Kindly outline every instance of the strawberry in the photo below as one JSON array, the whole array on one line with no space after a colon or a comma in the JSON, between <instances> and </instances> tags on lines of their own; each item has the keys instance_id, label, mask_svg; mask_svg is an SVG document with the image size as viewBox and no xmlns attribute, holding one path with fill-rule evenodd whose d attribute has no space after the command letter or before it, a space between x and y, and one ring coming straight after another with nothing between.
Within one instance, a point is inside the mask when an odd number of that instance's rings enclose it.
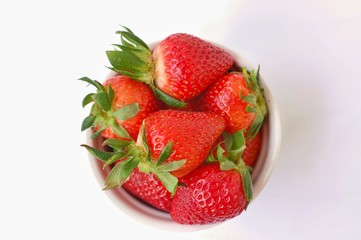
<instances>
[{"instance_id":1,"label":"strawberry","mask_svg":"<svg viewBox=\"0 0 361 240\"><path fill-rule=\"evenodd\" d=\"M195 169L206 160L210 151L215 145L216 141L225 129L225 120L220 116L212 113L183 111L171 109L167 110L160 110L149 115L143 122L137 141L127 141L120 139L109 139L105 140L104 144L109 146L115 151L111 152L105 152L86 145L81 145L87 148L90 153L100 160L105 162L105 167L111 165L120 159L123 159L111 169L107 177L104 189L109 189L121 186L127 181L132 171L138 166L140 172L150 174L154 174L164 185L173 196L176 191L178 184L178 177L184 176Z\"/></svg>"},{"instance_id":2,"label":"strawberry","mask_svg":"<svg viewBox=\"0 0 361 240\"><path fill-rule=\"evenodd\" d=\"M171 217L175 222L183 224L205 224L221 222L239 215L247 208L247 198L242 186L243 184L241 175L235 169L225 170L221 170L219 162L203 164L192 172L180 179L180 180L185 186L179 186L177 191L172 201L170 213Z\"/></svg>"},{"instance_id":3,"label":"strawberry","mask_svg":"<svg viewBox=\"0 0 361 240\"><path fill-rule=\"evenodd\" d=\"M262 144L262 133L260 132L258 133L257 133L255 137L251 139L247 139L246 142L246 147L242 155L243 160L247 166L254 167L256 163L261 150Z\"/></svg>"},{"instance_id":4,"label":"strawberry","mask_svg":"<svg viewBox=\"0 0 361 240\"><path fill-rule=\"evenodd\" d=\"M225 127L224 119L218 115L200 112L189 112L173 110L163 110L152 114L147 118L145 122L146 140L152 155L155 159L159 157L161 151L168 142L173 142L173 153L166 162L170 162L174 159L186 159L185 164L180 168L172 172L173 176L180 177L185 175L194 169L206 159L209 152L214 145L216 140L222 133Z\"/></svg>"},{"instance_id":5,"label":"strawberry","mask_svg":"<svg viewBox=\"0 0 361 240\"><path fill-rule=\"evenodd\" d=\"M193 98L198 95L225 73L232 67L234 61L231 55L223 49L209 42L189 34L181 33L177 33L170 35L164 39L157 45L153 51L138 37L129 29L125 27L126 31L117 31L121 39L121 44L114 44L115 50L107 51L108 58L111 65L110 69L121 74L126 75L134 79L144 82L149 85L158 97L170 106L177 107L185 107L185 101Z\"/></svg>"},{"instance_id":6,"label":"strawberry","mask_svg":"<svg viewBox=\"0 0 361 240\"><path fill-rule=\"evenodd\" d=\"M267 112L266 102L265 101L262 90L259 85L259 68L256 75L253 70L249 73L244 67L242 72L233 72L226 74L213 84L205 91L201 95L197 100L198 111L213 112L222 116L225 118L227 124L226 131L232 134L242 129L246 131L247 138L253 138L259 131L265 119Z\"/></svg>"},{"instance_id":7,"label":"strawberry","mask_svg":"<svg viewBox=\"0 0 361 240\"><path fill-rule=\"evenodd\" d=\"M85 77L80 79L93 85L98 89L97 93L91 93L86 96L83 101L83 106L93 102L93 104L90 115L85 119L82 126L82 131L92 126L96 132L95 136L100 134L106 138L131 138L136 139L142 122L150 113L161 109L163 105L162 102L157 99L147 85L143 83L135 81L124 75L117 75L106 80L103 85L96 81Z\"/></svg>"},{"instance_id":8,"label":"strawberry","mask_svg":"<svg viewBox=\"0 0 361 240\"><path fill-rule=\"evenodd\" d=\"M145 202L150 205L158 209L168 212L170 211L171 199L171 193L167 190L159 179L153 174L148 174L141 172L136 167L131 174L128 181L127 181L121 186L134 196Z\"/></svg>"}]
</instances>

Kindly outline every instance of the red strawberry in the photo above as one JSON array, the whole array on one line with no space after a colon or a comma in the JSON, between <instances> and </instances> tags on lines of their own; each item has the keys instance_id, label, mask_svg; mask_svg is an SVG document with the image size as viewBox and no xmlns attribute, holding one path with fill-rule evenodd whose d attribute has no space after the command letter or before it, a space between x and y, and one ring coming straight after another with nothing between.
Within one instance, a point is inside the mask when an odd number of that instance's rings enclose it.
<instances>
[{"instance_id":1,"label":"red strawberry","mask_svg":"<svg viewBox=\"0 0 361 240\"><path fill-rule=\"evenodd\" d=\"M247 166L254 167L257 161L262 145L262 135L260 131L253 139L247 139L246 142L246 147L242 155L243 160Z\"/></svg>"},{"instance_id":2,"label":"red strawberry","mask_svg":"<svg viewBox=\"0 0 361 240\"><path fill-rule=\"evenodd\" d=\"M221 222L239 215L247 208L247 198L242 186L242 178L238 171L233 169L229 170L221 170L219 163L208 163L200 166L195 170L179 180L186 185L185 187L181 186L178 189L172 201L170 214L173 220L182 224L205 224Z\"/></svg>"},{"instance_id":3,"label":"red strawberry","mask_svg":"<svg viewBox=\"0 0 361 240\"><path fill-rule=\"evenodd\" d=\"M163 110L151 114L145 121L146 140L153 158L157 159L165 145L172 141L173 143L173 152L165 163L178 159L184 159L187 161L180 168L172 172L173 176L179 177L183 176L193 170L198 166L206 159L216 140L222 133L225 127L225 124L223 118L214 114L199 112L191 112L172 110Z\"/></svg>"},{"instance_id":4,"label":"red strawberry","mask_svg":"<svg viewBox=\"0 0 361 240\"><path fill-rule=\"evenodd\" d=\"M156 98L151 90L146 84L135 81L126 76L121 75L117 75L106 80L103 85L96 81L86 78L81 79L95 86L99 90L96 94L92 93L85 97L83 102L83 106L91 102L94 102L89 116L85 120L85 126L81 129L84 130L89 127L93 127L96 132L106 138L129 138L129 134L132 139L136 139L142 122L149 114L162 108L163 103Z\"/></svg>"},{"instance_id":5,"label":"red strawberry","mask_svg":"<svg viewBox=\"0 0 361 240\"><path fill-rule=\"evenodd\" d=\"M247 134L247 138L253 138L259 131L264 121L267 111L266 103L265 102L262 91L259 86L258 73L257 71L257 76L252 70L250 75L244 67L242 74L241 72L232 72L225 75L212 85L197 99L199 110L204 111L217 113L225 118L227 123L226 131L232 134L240 130L245 130Z\"/></svg>"},{"instance_id":6,"label":"red strawberry","mask_svg":"<svg viewBox=\"0 0 361 240\"><path fill-rule=\"evenodd\" d=\"M137 142L118 139L109 139L105 140L104 144L109 146L115 151L105 152L83 144L97 159L105 161L105 166L109 166L121 159L123 159L112 168L107 177L105 184L105 189L109 189L121 186L127 181L131 173L137 166L142 173L153 174L163 183L167 190L173 194L175 193L178 185L178 181L177 177L181 177L192 171L205 161L210 151L214 146L216 141L225 129L225 120L220 116L212 113L180 111L180 110L169 109L167 110L161 110L150 114L144 121Z\"/></svg>"},{"instance_id":7,"label":"red strawberry","mask_svg":"<svg viewBox=\"0 0 361 240\"><path fill-rule=\"evenodd\" d=\"M136 167L131 174L129 180L123 184L124 189L125 189L133 195L145 202L158 209L168 212L170 211L171 198L171 194L164 186L159 179L158 180L154 174L148 174L141 172Z\"/></svg>"},{"instance_id":8,"label":"red strawberry","mask_svg":"<svg viewBox=\"0 0 361 240\"><path fill-rule=\"evenodd\" d=\"M126 31L119 31L122 45L115 44L116 49L112 51L107 51L107 55L113 70L117 72L146 83L151 87L158 97L170 106L183 107L186 101L198 95L207 87L228 71L232 66L234 61L231 55L221 48L209 42L189 34L181 33L173 34L167 37L156 46L153 53L146 44L130 30L125 27Z\"/></svg>"}]
</instances>

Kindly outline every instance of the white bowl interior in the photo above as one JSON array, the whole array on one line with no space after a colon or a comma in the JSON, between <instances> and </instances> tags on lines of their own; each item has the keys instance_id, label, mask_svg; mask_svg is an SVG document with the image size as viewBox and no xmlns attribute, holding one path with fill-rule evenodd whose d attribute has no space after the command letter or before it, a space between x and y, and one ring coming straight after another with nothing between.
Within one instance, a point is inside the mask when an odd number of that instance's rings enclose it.
<instances>
[{"instance_id":1,"label":"white bowl interior","mask_svg":"<svg viewBox=\"0 0 361 240\"><path fill-rule=\"evenodd\" d=\"M260 82L263 89L268 109L268 116L262 128L263 144L259 157L252 173L252 178L254 190L253 197L253 201L257 198L267 182L273 170L280 146L281 128L278 107L274 97L262 76L260 72ZM146 225L169 231L185 232L190 231L198 231L216 226L221 223L214 224L198 225L183 225L173 222L169 214L149 206L140 201L132 196L123 189L120 188L116 189L103 191L116 206L130 217L131 217ZM89 154L90 162L93 172L99 184L103 187L107 173L103 168L103 163ZM235 59L237 64L248 69L257 69L241 56L232 50L218 44L216 44L230 53ZM97 140L90 140L90 131L88 131L87 138L87 144L98 148L102 144ZM157 42L150 44L151 49ZM107 77L114 75L112 71Z\"/></svg>"}]
</instances>

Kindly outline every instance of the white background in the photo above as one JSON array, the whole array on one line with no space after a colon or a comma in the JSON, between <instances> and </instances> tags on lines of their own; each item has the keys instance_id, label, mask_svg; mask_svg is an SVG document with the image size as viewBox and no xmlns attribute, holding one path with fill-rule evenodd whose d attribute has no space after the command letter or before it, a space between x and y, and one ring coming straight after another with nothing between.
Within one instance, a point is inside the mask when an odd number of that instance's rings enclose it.
<instances>
[{"instance_id":1,"label":"white background","mask_svg":"<svg viewBox=\"0 0 361 240\"><path fill-rule=\"evenodd\" d=\"M0 239L122 239L126 236L137 238L180 239L361 239L361 109L360 105L361 77L361 3L357 0L310 0L270 1L266 0L178 1L35 1L15 0L0 2L0 102L1 106L0 229ZM214 228L198 232L178 233L158 230L138 223L116 208L101 190L91 171L86 151L78 145L85 143L85 134L80 132L80 125L88 110L81 109L81 100L90 89L77 79L85 75L100 80L106 76L108 64L105 53L118 39L114 33L120 25L128 26L148 43L176 32L185 32L224 44L240 53L253 63L261 65L263 75L278 101L282 123L282 145L276 168L265 189L244 214Z\"/></svg>"}]
</instances>

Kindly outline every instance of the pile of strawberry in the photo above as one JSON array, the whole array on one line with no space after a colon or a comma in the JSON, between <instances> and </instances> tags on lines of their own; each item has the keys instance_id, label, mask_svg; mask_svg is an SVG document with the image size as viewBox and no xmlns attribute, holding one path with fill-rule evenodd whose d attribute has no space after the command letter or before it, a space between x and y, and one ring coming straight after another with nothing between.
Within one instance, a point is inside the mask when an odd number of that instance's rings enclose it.
<instances>
[{"instance_id":1,"label":"pile of strawberry","mask_svg":"<svg viewBox=\"0 0 361 240\"><path fill-rule=\"evenodd\" d=\"M268 112L262 90L259 85L259 71L249 70L238 65L230 54L220 47L192 35L181 33L172 34L161 41L152 49L129 29L117 32L120 36L120 44L114 44L114 50L106 52L114 74L102 83L84 76L81 80L95 87L96 91L85 96L82 103L83 107L91 104L90 114L83 121L81 130L92 129L92 139L101 138L104 148L98 148L83 144L86 149L99 160L104 162L104 169L109 171L103 189L110 189L121 187L144 202L160 210L168 212L175 222L183 224L203 224L221 222L239 215L245 210L252 199L252 187L251 172L257 160L261 145L261 129Z\"/></svg>"}]
</instances>

